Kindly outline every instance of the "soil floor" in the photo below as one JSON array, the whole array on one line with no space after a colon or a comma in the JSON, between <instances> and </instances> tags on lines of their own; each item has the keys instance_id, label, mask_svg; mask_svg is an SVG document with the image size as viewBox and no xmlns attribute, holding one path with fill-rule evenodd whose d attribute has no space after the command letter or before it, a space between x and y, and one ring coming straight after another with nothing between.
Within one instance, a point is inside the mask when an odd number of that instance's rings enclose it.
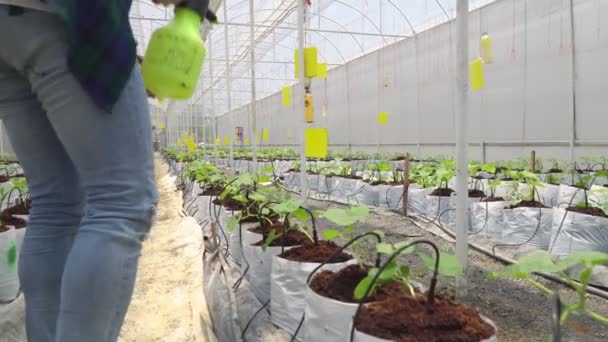
<instances>
[{"instance_id":1,"label":"soil floor","mask_svg":"<svg viewBox=\"0 0 608 342\"><path fill-rule=\"evenodd\" d=\"M529 341L549 341L551 336L550 321L552 310L552 299L524 281L503 279L495 280L487 279L487 273L502 270L505 265L491 257L470 249L469 254L469 266L465 293L458 293L457 299L468 306L476 308L484 315L492 320L498 326L498 340L502 342ZM426 239L435 242L441 251L455 253L455 244L416 225L413 220L383 209L377 209L362 223L355 229L360 233L379 229L385 232L387 242L394 243L408 239ZM579 341L583 342L608 341L608 327L585 317L572 317L562 332L562 341ZM413 279L428 286L432 274L426 270L417 256L403 256L400 261L409 264L413 274ZM562 300L568 304L576 300L575 292L563 286L540 277L535 277L537 281L560 293ZM370 242L363 242L352 251L358 259L371 264L375 258L374 245L370 238ZM608 316L608 301L596 296L587 295L587 305L589 309L604 316ZM456 284L454 278L440 277L438 288L440 292L449 295L456 295ZM313 200L307 200L306 206L313 210L344 207L335 203ZM323 236L322 231L331 227L329 222L318 218L319 236Z\"/></svg>"},{"instance_id":2,"label":"soil floor","mask_svg":"<svg viewBox=\"0 0 608 342\"><path fill-rule=\"evenodd\" d=\"M168 166L157 157L156 164L157 184L160 195L156 220L149 237L144 243L133 298L119 340L123 342L151 342L155 341L172 342L201 342L214 341L211 331L211 323L203 293L202 280L202 256L203 246L200 228L193 218L182 216L182 193L176 191L175 178L168 175Z\"/></svg>"}]
</instances>

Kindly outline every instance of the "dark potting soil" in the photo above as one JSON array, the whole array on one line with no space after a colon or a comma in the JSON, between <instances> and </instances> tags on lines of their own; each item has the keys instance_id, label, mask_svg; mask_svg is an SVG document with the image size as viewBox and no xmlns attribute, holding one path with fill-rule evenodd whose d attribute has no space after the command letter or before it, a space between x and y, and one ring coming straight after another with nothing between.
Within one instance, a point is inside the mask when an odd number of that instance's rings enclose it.
<instances>
[{"instance_id":1,"label":"dark potting soil","mask_svg":"<svg viewBox=\"0 0 608 342\"><path fill-rule=\"evenodd\" d=\"M258 214L259 212L257 207L255 206L250 206L244 211L243 215L244 213L245 218L241 219L239 223L249 223L258 222L259 218L258 219ZM278 219L279 215L278 214L267 207L265 208L269 210L268 214L262 215L262 219L267 218L274 220ZM265 221L267 220L262 220Z\"/></svg>"},{"instance_id":2,"label":"dark potting soil","mask_svg":"<svg viewBox=\"0 0 608 342\"><path fill-rule=\"evenodd\" d=\"M249 229L249 231L261 235L260 240L252 245L258 246L262 246L272 230L278 237L271 242L270 246L297 246L311 243L310 239L303 233L297 229L291 229L287 231L285 238L281 236L283 232L283 223L279 221L275 221L271 227L267 225Z\"/></svg>"},{"instance_id":3,"label":"dark potting soil","mask_svg":"<svg viewBox=\"0 0 608 342\"><path fill-rule=\"evenodd\" d=\"M3 233L9 231L10 229L7 225L3 224L1 225L0 226L0 233Z\"/></svg>"},{"instance_id":4,"label":"dark potting soil","mask_svg":"<svg viewBox=\"0 0 608 342\"><path fill-rule=\"evenodd\" d=\"M504 177L503 176L502 181L512 181L515 180L511 177Z\"/></svg>"},{"instance_id":5,"label":"dark potting soil","mask_svg":"<svg viewBox=\"0 0 608 342\"><path fill-rule=\"evenodd\" d=\"M378 181L375 181L368 183L372 186L384 185L395 186L399 186L404 184L400 182L392 182Z\"/></svg>"},{"instance_id":6,"label":"dark potting soil","mask_svg":"<svg viewBox=\"0 0 608 342\"><path fill-rule=\"evenodd\" d=\"M483 191L476 189L470 189L468 192L468 196L471 198L483 198L485 197L485 193Z\"/></svg>"},{"instance_id":7,"label":"dark potting soil","mask_svg":"<svg viewBox=\"0 0 608 342\"><path fill-rule=\"evenodd\" d=\"M505 201L503 197L487 197L482 199L481 202L496 202Z\"/></svg>"},{"instance_id":8,"label":"dark potting soil","mask_svg":"<svg viewBox=\"0 0 608 342\"><path fill-rule=\"evenodd\" d=\"M351 175L341 175L340 177L342 178L354 180L362 180L363 178L359 176Z\"/></svg>"},{"instance_id":9,"label":"dark potting soil","mask_svg":"<svg viewBox=\"0 0 608 342\"><path fill-rule=\"evenodd\" d=\"M546 172L549 173L561 173L564 171L558 168L551 168L551 169Z\"/></svg>"},{"instance_id":10,"label":"dark potting soil","mask_svg":"<svg viewBox=\"0 0 608 342\"><path fill-rule=\"evenodd\" d=\"M430 313L426 308L426 296L409 297L402 296L397 298L392 298L379 302L371 303L363 307L354 323L357 330L373 336L394 341L405 342L423 341L428 342L450 341L467 342L478 342L489 338L496 333L494 327L484 321L476 310L467 308L463 305L440 296L435 296L435 302Z\"/></svg>"},{"instance_id":11,"label":"dark potting soil","mask_svg":"<svg viewBox=\"0 0 608 342\"><path fill-rule=\"evenodd\" d=\"M431 191L430 196L446 197L450 197L452 193L456 192L452 189L448 188L437 188L439 189L435 189L432 193Z\"/></svg>"},{"instance_id":12,"label":"dark potting soil","mask_svg":"<svg viewBox=\"0 0 608 342\"><path fill-rule=\"evenodd\" d=\"M4 212L6 212L12 215L28 215L30 210L32 206L32 202L31 199L27 199L24 201L20 202L15 205L4 210Z\"/></svg>"},{"instance_id":13,"label":"dark potting soil","mask_svg":"<svg viewBox=\"0 0 608 342\"><path fill-rule=\"evenodd\" d=\"M277 237L271 242L269 246L275 247L286 246L286 247L307 245L312 243L306 235L300 231L296 229L291 229L286 232L286 234L283 238L281 230L277 231ZM253 244L255 246L260 246L264 245L267 235L263 235L263 239Z\"/></svg>"},{"instance_id":14,"label":"dark potting soil","mask_svg":"<svg viewBox=\"0 0 608 342\"><path fill-rule=\"evenodd\" d=\"M9 177L4 175L0 175L0 183L4 183L9 181L10 179Z\"/></svg>"},{"instance_id":15,"label":"dark potting soil","mask_svg":"<svg viewBox=\"0 0 608 342\"><path fill-rule=\"evenodd\" d=\"M213 204L222 206L229 210L234 211L239 211L244 209L244 207L241 203L236 200L232 198L228 198L221 199L217 198L213 200Z\"/></svg>"},{"instance_id":16,"label":"dark potting soil","mask_svg":"<svg viewBox=\"0 0 608 342\"><path fill-rule=\"evenodd\" d=\"M360 281L366 277L370 267L358 265L350 265L337 272L329 271L323 271L315 275L311 281L310 286L316 293L322 296L343 302L350 303L359 303L354 297L354 291ZM395 282L384 285L377 289L373 295L368 297L365 301L366 303L383 300L393 296L407 295L403 285Z\"/></svg>"},{"instance_id":17,"label":"dark potting soil","mask_svg":"<svg viewBox=\"0 0 608 342\"><path fill-rule=\"evenodd\" d=\"M216 187L206 187L208 188L204 188L203 191L199 196L218 196L221 194L222 190L222 188Z\"/></svg>"},{"instance_id":18,"label":"dark potting soil","mask_svg":"<svg viewBox=\"0 0 608 342\"><path fill-rule=\"evenodd\" d=\"M593 207L583 207L571 206L566 209L567 211L579 213L598 217L608 218L608 216L602 209Z\"/></svg>"},{"instance_id":19,"label":"dark potting soil","mask_svg":"<svg viewBox=\"0 0 608 342\"><path fill-rule=\"evenodd\" d=\"M516 204L509 207L508 209L525 208L550 208L537 201L520 201L520 202Z\"/></svg>"},{"instance_id":20,"label":"dark potting soil","mask_svg":"<svg viewBox=\"0 0 608 342\"><path fill-rule=\"evenodd\" d=\"M23 219L19 218L16 217L11 214L4 214L7 212L3 211L2 215L0 215L0 219L2 223L2 225L7 225L16 226L14 227L18 229L20 228L24 228L27 226L27 222Z\"/></svg>"},{"instance_id":21,"label":"dark potting soil","mask_svg":"<svg viewBox=\"0 0 608 342\"><path fill-rule=\"evenodd\" d=\"M288 250L278 256L288 260L300 262L321 263L323 262L335 254L341 247L337 245L332 241L319 241L319 245L311 244L305 245ZM344 252L341 253L329 263L341 263L352 259L354 257Z\"/></svg>"}]
</instances>

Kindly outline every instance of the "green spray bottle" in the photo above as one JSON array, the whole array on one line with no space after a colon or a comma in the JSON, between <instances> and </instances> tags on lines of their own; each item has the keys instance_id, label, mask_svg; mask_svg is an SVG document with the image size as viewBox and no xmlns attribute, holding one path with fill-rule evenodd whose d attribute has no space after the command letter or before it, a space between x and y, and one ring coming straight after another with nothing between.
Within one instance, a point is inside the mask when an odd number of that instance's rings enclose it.
<instances>
[{"instance_id":1,"label":"green spray bottle","mask_svg":"<svg viewBox=\"0 0 608 342\"><path fill-rule=\"evenodd\" d=\"M200 74L206 53L205 47L199 31L202 20L206 18L212 21L217 21L216 16L208 9L210 0L188 0L176 8L173 21L166 26L155 31L152 35L142 65L142 72L146 88L160 99L188 99L194 94Z\"/></svg>"}]
</instances>

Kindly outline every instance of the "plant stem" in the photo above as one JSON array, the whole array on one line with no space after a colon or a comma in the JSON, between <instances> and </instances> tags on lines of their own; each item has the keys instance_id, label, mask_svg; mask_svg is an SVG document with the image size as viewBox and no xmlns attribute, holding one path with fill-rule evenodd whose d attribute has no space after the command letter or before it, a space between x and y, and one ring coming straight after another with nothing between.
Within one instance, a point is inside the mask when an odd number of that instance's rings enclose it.
<instances>
[{"instance_id":1,"label":"plant stem","mask_svg":"<svg viewBox=\"0 0 608 342\"><path fill-rule=\"evenodd\" d=\"M602 316L598 314L588 310L585 310L585 313L590 317L606 325L608 325L608 318Z\"/></svg>"},{"instance_id":2,"label":"plant stem","mask_svg":"<svg viewBox=\"0 0 608 342\"><path fill-rule=\"evenodd\" d=\"M554 292L543 285L539 282L530 278L528 278L528 280L531 284L535 286L544 292L551 296L555 293Z\"/></svg>"}]
</instances>

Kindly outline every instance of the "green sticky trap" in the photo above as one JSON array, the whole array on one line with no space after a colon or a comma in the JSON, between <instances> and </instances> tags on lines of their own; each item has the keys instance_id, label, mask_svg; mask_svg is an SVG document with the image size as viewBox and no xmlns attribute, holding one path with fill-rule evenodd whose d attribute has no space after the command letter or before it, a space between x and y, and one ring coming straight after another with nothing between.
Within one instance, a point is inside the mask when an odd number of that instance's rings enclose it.
<instances>
[{"instance_id":1,"label":"green sticky trap","mask_svg":"<svg viewBox=\"0 0 608 342\"><path fill-rule=\"evenodd\" d=\"M474 91L479 90L484 88L485 84L485 80L483 62L482 58L479 58L470 63L470 72L471 90Z\"/></svg>"},{"instance_id":2,"label":"green sticky trap","mask_svg":"<svg viewBox=\"0 0 608 342\"><path fill-rule=\"evenodd\" d=\"M310 158L327 158L328 136L328 130L325 128L306 128L305 137L306 135L306 156Z\"/></svg>"},{"instance_id":3,"label":"green sticky trap","mask_svg":"<svg viewBox=\"0 0 608 342\"><path fill-rule=\"evenodd\" d=\"M388 113L386 112L380 112L377 119L378 123L382 125L387 125L388 123Z\"/></svg>"},{"instance_id":4,"label":"green sticky trap","mask_svg":"<svg viewBox=\"0 0 608 342\"><path fill-rule=\"evenodd\" d=\"M17 247L15 243L16 242L11 242L7 250L6 255L6 259L7 265L11 268L15 267L17 259Z\"/></svg>"}]
</instances>

